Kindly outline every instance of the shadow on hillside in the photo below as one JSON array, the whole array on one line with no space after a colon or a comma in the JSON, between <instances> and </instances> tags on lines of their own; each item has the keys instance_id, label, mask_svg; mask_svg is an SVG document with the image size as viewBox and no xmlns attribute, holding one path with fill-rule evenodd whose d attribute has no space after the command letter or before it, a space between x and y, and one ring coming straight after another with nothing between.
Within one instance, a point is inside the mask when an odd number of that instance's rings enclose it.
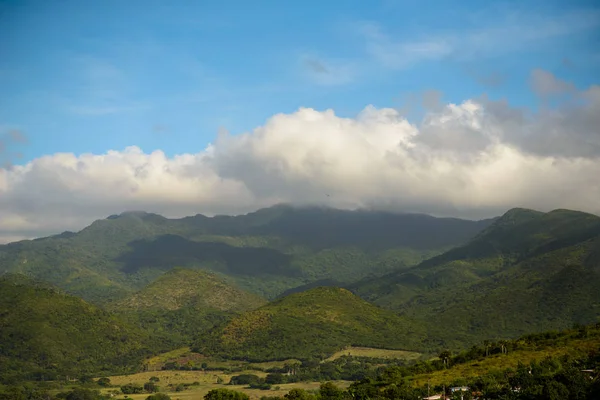
<instances>
[{"instance_id":1,"label":"shadow on hillside","mask_svg":"<svg viewBox=\"0 0 600 400\"><path fill-rule=\"evenodd\" d=\"M311 208L297 210L293 213L285 214L267 224L252 228L249 233L255 235L275 235L286 238L294 243L305 245L316 251L339 246L357 246L366 250L379 251L392 248L405 247L424 250L458 245L468 240L492 223L493 219L474 221L446 218L437 218L420 214L399 214L369 211L348 211Z\"/></svg>"},{"instance_id":2,"label":"shadow on hillside","mask_svg":"<svg viewBox=\"0 0 600 400\"><path fill-rule=\"evenodd\" d=\"M122 271L126 273L135 273L144 268L156 268L166 270L176 267L205 267L229 274L254 276L268 274L274 274L282 276L299 276L302 272L291 264L291 256L287 255L275 250L266 248L242 248L216 242L195 242L176 235L164 235L152 240L137 240L129 243L130 251L114 260L123 264Z\"/></svg>"}]
</instances>

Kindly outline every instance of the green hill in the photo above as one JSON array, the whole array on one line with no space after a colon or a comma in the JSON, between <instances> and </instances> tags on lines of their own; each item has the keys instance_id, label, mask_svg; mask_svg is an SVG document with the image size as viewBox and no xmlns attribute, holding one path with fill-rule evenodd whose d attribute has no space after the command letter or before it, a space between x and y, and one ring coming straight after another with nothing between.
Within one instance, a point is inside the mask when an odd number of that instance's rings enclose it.
<instances>
[{"instance_id":1,"label":"green hill","mask_svg":"<svg viewBox=\"0 0 600 400\"><path fill-rule=\"evenodd\" d=\"M264 299L227 283L221 278L214 274L206 271L180 268L174 268L163 275L142 290L110 305L108 308L121 311L132 310L136 311L143 310L176 310L187 307L192 307L199 311L230 311L239 312L248 311L259 307L267 303Z\"/></svg>"},{"instance_id":2,"label":"green hill","mask_svg":"<svg viewBox=\"0 0 600 400\"><path fill-rule=\"evenodd\" d=\"M124 298L141 289L170 269L177 267L209 270L231 278L238 286L271 299L289 289L322 280L333 280L346 284L368 276L379 276L399 268L406 268L447 249L465 242L489 225L491 221L470 221L410 214L397 214L362 210L346 211L315 207L297 208L281 205L243 215L207 217L200 215L178 219L168 219L156 214L141 212L127 212L99 220L77 233L70 232L30 241L23 241L0 246L0 272L24 273L49 282L89 301L105 303Z\"/></svg>"},{"instance_id":3,"label":"green hill","mask_svg":"<svg viewBox=\"0 0 600 400\"><path fill-rule=\"evenodd\" d=\"M124 299L107 304L107 308L133 324L139 326L151 336L156 346L163 350L169 350L187 345L201 332L206 331L218 324L222 324L242 312L255 309L265 304L266 300L258 296L240 289L212 273L204 271L174 268L140 291Z\"/></svg>"},{"instance_id":4,"label":"green hill","mask_svg":"<svg viewBox=\"0 0 600 400\"><path fill-rule=\"evenodd\" d=\"M256 310L245 313L206 334L199 337L194 346L194 350L203 354L256 361L294 358L301 359L319 358L323 359L348 346L359 346L413 350L422 348L426 337L425 332L419 325L377 307L361 299L344 289L331 287L321 287L293 294L268 304Z\"/></svg>"},{"instance_id":5,"label":"green hill","mask_svg":"<svg viewBox=\"0 0 600 400\"><path fill-rule=\"evenodd\" d=\"M76 377L86 373L126 372L137 366L149 352L146 348L148 339L143 333L125 324L105 311L78 298L64 294L47 284L35 282L23 276L15 275L0 276L0 361L0 382L8 382L20 379L55 379L58 375Z\"/></svg>"},{"instance_id":6,"label":"green hill","mask_svg":"<svg viewBox=\"0 0 600 400\"><path fill-rule=\"evenodd\" d=\"M600 218L594 215L568 210L557 210L547 213L517 209L508 212L468 243L425 261L414 267L378 278L363 281L351 287L354 292L369 300L426 324L431 336L437 340L439 347L459 348L487 338L506 338L551 329L564 329L575 323L593 323L600 317L600 261Z\"/></svg>"}]
</instances>

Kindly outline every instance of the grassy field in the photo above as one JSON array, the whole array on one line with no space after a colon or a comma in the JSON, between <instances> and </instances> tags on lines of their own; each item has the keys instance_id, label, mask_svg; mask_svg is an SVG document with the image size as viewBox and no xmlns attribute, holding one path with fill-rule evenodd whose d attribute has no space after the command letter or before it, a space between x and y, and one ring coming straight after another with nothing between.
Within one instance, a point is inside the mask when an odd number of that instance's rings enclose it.
<instances>
[{"instance_id":1,"label":"grassy field","mask_svg":"<svg viewBox=\"0 0 600 400\"><path fill-rule=\"evenodd\" d=\"M290 360L250 363L246 361L230 360L224 360L216 358L204 356L200 354L191 352L190 348L186 347L158 355L147 360L146 363L150 371L159 371L163 365L168 362L175 362L179 364L185 364L186 361L190 361L196 365L207 364L209 368L242 368L251 370L255 369L266 370L275 367L281 368L287 363L300 362L291 358Z\"/></svg>"},{"instance_id":2,"label":"grassy field","mask_svg":"<svg viewBox=\"0 0 600 400\"><path fill-rule=\"evenodd\" d=\"M400 359L409 361L418 359L421 355L420 353L400 350L391 350L362 347L350 347L348 348L337 352L327 359L327 361L332 361L343 356L363 357L367 357L387 359Z\"/></svg>"},{"instance_id":3,"label":"grassy field","mask_svg":"<svg viewBox=\"0 0 600 400\"><path fill-rule=\"evenodd\" d=\"M233 374L226 374L219 371L149 371L130 375L110 376L111 385L120 386L130 383L142 385L149 381L150 377L158 377L160 380L158 386L165 387L170 384L175 384L199 382L202 384L209 384L216 383L219 376L227 384L232 376L246 373L250 373L262 377L266 376L266 373L259 371L245 371Z\"/></svg>"},{"instance_id":4,"label":"grassy field","mask_svg":"<svg viewBox=\"0 0 600 400\"><path fill-rule=\"evenodd\" d=\"M161 392L166 393L174 400L180 399L183 400L202 399L204 395L213 389L221 388L225 388L242 392L248 394L251 399L258 399L263 396L282 396L286 394L293 388L299 388L307 390L318 390L320 382L304 382L276 385L270 390L263 390L251 389L246 386L240 385L229 385L216 383L217 376L221 377L227 383L232 375L230 374L216 374L211 371L204 372L198 371L155 371L153 372L146 372L130 375L110 377L112 385L119 386L131 383L143 385L150 377L155 376L160 379L158 385L166 388L168 384L176 384L199 382L199 385L191 386L184 391L180 392L161 390ZM149 394L130 394L126 399L141 400L146 399ZM348 387L351 382L342 381L338 381L334 384L342 388ZM246 371L242 373L251 373L260 376L266 375L265 373L254 371ZM114 399L125 399L125 395L117 395ZM102 390L106 393L117 388Z\"/></svg>"}]
</instances>

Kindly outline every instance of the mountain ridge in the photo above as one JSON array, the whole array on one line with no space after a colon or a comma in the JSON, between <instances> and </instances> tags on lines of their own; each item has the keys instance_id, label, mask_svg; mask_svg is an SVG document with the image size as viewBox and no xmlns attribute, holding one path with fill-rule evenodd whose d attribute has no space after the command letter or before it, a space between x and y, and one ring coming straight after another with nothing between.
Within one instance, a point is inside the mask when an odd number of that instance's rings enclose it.
<instances>
[{"instance_id":1,"label":"mountain ridge","mask_svg":"<svg viewBox=\"0 0 600 400\"><path fill-rule=\"evenodd\" d=\"M438 218L419 214L398 214L386 212L357 210L353 211L319 207L296 207L281 205L238 216L222 216L208 217L201 215L170 220L157 214L136 211L126 212L96 221L77 233L65 233L31 241L23 241L0 246L0 272L20 272L30 274L59 286L71 293L101 304L125 297L142 288L170 269L176 267L209 270L231 278L240 287L271 299L289 289L324 279L334 279L346 284L369 275L380 275L397 268L404 268L466 241L490 224L491 220L474 221Z\"/></svg>"},{"instance_id":2,"label":"mountain ridge","mask_svg":"<svg viewBox=\"0 0 600 400\"><path fill-rule=\"evenodd\" d=\"M544 213L514 208L501 217L467 243L424 261L413 267L350 285L353 291L368 300L425 323L432 318L442 322L447 329L443 332L432 324L429 329L442 345L453 347L476 342L484 337L513 337L524 333L547 329L565 329L576 323L594 323L600 316L600 296L593 288L600 283L600 216L563 209Z\"/></svg>"}]
</instances>

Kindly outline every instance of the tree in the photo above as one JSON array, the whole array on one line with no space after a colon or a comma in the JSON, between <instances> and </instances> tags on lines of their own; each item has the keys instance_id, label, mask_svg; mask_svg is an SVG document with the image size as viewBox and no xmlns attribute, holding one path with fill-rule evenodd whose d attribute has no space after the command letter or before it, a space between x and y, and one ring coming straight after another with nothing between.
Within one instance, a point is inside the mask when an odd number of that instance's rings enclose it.
<instances>
[{"instance_id":1,"label":"tree","mask_svg":"<svg viewBox=\"0 0 600 400\"><path fill-rule=\"evenodd\" d=\"M146 382L143 387L146 392L151 393L155 393L159 391L159 387L157 386L155 382L153 382L149 381L151 382Z\"/></svg>"},{"instance_id":2,"label":"tree","mask_svg":"<svg viewBox=\"0 0 600 400\"><path fill-rule=\"evenodd\" d=\"M313 396L304 390L298 388L294 388L289 391L285 396L284 394L284 398L290 400L310 400L314 398L314 396Z\"/></svg>"},{"instance_id":3,"label":"tree","mask_svg":"<svg viewBox=\"0 0 600 400\"><path fill-rule=\"evenodd\" d=\"M158 377L154 376L153 376L149 378L149 381L152 382L158 382L161 380Z\"/></svg>"},{"instance_id":4,"label":"tree","mask_svg":"<svg viewBox=\"0 0 600 400\"><path fill-rule=\"evenodd\" d=\"M272 374L268 374L265 378L265 382L271 384L280 384L284 383L284 379L285 380L283 375L279 373L270 373Z\"/></svg>"},{"instance_id":5,"label":"tree","mask_svg":"<svg viewBox=\"0 0 600 400\"><path fill-rule=\"evenodd\" d=\"M99 378L96 383L100 386L107 387L108 387L112 384L111 383L110 379L106 377L101 377L103 378Z\"/></svg>"},{"instance_id":6,"label":"tree","mask_svg":"<svg viewBox=\"0 0 600 400\"><path fill-rule=\"evenodd\" d=\"M508 342L505 340L501 340L498 342L501 348L501 352L502 354L506 354L508 353L507 346Z\"/></svg>"},{"instance_id":7,"label":"tree","mask_svg":"<svg viewBox=\"0 0 600 400\"><path fill-rule=\"evenodd\" d=\"M249 400L249 396L243 393L227 389L213 389L204 396L204 400Z\"/></svg>"},{"instance_id":8,"label":"tree","mask_svg":"<svg viewBox=\"0 0 600 400\"><path fill-rule=\"evenodd\" d=\"M348 389L348 393L356 400L367 400L376 398L380 395L378 387L374 384L371 379L364 379L359 382L352 383Z\"/></svg>"},{"instance_id":9,"label":"tree","mask_svg":"<svg viewBox=\"0 0 600 400\"><path fill-rule=\"evenodd\" d=\"M78 379L81 384L87 384L92 383L94 382L92 376L88 375L84 375L78 378Z\"/></svg>"},{"instance_id":10,"label":"tree","mask_svg":"<svg viewBox=\"0 0 600 400\"><path fill-rule=\"evenodd\" d=\"M409 386L405 384L400 385L392 384L385 389L383 393L385 398L390 399L404 399L408 400L417 399L423 398L417 393Z\"/></svg>"},{"instance_id":11,"label":"tree","mask_svg":"<svg viewBox=\"0 0 600 400\"><path fill-rule=\"evenodd\" d=\"M147 397L146 400L171 400L171 397L164 393L157 393Z\"/></svg>"},{"instance_id":12,"label":"tree","mask_svg":"<svg viewBox=\"0 0 600 400\"><path fill-rule=\"evenodd\" d=\"M451 353L449 350L445 350L441 352L440 351L439 357L440 359L443 363L446 368L447 368L448 364L448 361L451 355Z\"/></svg>"},{"instance_id":13,"label":"tree","mask_svg":"<svg viewBox=\"0 0 600 400\"><path fill-rule=\"evenodd\" d=\"M484 343L485 350L485 352L486 358L489 354L489 349L491 345L491 342L488 340L484 340L483 345Z\"/></svg>"},{"instance_id":14,"label":"tree","mask_svg":"<svg viewBox=\"0 0 600 400\"><path fill-rule=\"evenodd\" d=\"M337 400L343 398L344 392L331 382L327 382L320 385L319 393L321 399L326 399Z\"/></svg>"},{"instance_id":15,"label":"tree","mask_svg":"<svg viewBox=\"0 0 600 400\"><path fill-rule=\"evenodd\" d=\"M569 398L569 391L565 385L559 382L552 380L548 380L545 384L543 389L543 393L544 399L553 400L560 400Z\"/></svg>"},{"instance_id":16,"label":"tree","mask_svg":"<svg viewBox=\"0 0 600 400\"><path fill-rule=\"evenodd\" d=\"M124 394L137 394L142 393L144 389L142 386L132 384L128 384L120 387L121 391Z\"/></svg>"},{"instance_id":17,"label":"tree","mask_svg":"<svg viewBox=\"0 0 600 400\"><path fill-rule=\"evenodd\" d=\"M254 383L259 383L260 381L260 377L256 375L252 374L243 374L239 375L233 376L230 379L230 384L233 385L248 385Z\"/></svg>"}]
</instances>

